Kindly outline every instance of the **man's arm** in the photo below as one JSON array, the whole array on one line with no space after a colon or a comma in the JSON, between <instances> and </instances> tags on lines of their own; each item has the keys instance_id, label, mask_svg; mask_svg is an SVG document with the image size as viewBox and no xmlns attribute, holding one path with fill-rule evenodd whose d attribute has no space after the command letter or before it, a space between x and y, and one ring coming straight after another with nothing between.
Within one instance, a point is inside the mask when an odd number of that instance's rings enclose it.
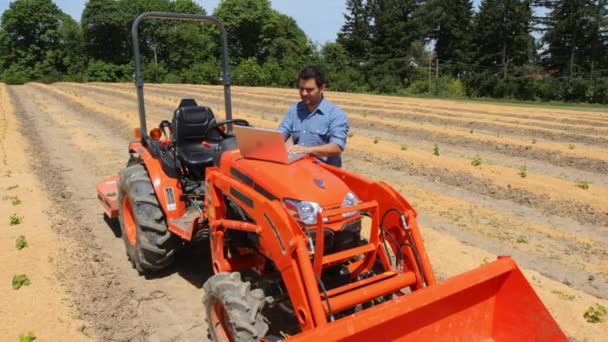
<instances>
[{"instance_id":1,"label":"man's arm","mask_svg":"<svg viewBox=\"0 0 608 342\"><path fill-rule=\"evenodd\" d=\"M311 146L294 145L289 149L289 153L302 153L309 154L320 157L327 157L340 155L342 152L342 148L337 144L331 142L323 145Z\"/></svg>"}]
</instances>

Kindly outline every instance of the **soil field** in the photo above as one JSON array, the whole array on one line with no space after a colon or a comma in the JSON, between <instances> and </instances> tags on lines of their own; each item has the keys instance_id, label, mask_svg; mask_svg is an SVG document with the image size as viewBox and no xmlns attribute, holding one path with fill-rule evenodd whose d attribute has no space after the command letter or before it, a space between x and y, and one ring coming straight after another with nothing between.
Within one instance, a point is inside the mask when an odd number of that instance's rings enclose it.
<instances>
[{"instance_id":1,"label":"soil field","mask_svg":"<svg viewBox=\"0 0 608 342\"><path fill-rule=\"evenodd\" d=\"M605 341L608 323L587 323L582 314L596 303L608 308L608 111L577 110L485 104L327 92L326 97L346 110L351 126L346 149L343 155L344 167L368 177L390 183L416 208L432 266L439 279L445 279L495 259L497 255L512 255L549 310L573 341ZM116 174L126 163L128 142L133 140L133 128L139 126L135 90L132 84L88 84L60 83L49 85L33 83L21 86L0 86L0 162L2 166L0 212L6 223L13 214L23 218L22 225L2 225L0 257L3 292L0 297L0 317L11 317L0 329L0 335L15 340L30 329L47 340L154 341L206 341L201 285L211 273L198 251L187 248L179 253L174 267L152 278L140 277L127 260L119 226L105 220L96 202L95 186L99 179ZM233 117L245 119L257 127L275 128L290 105L299 99L297 90L287 89L232 87ZM171 117L180 99L190 97L213 109L217 118L224 118L223 87L184 85L146 85L145 92L149 128ZM16 291L9 287L13 273L32 273L32 284ZM22 233L32 237L32 244L19 252L14 248L15 239ZM12 203L16 196L24 201L19 206Z\"/></svg>"}]
</instances>

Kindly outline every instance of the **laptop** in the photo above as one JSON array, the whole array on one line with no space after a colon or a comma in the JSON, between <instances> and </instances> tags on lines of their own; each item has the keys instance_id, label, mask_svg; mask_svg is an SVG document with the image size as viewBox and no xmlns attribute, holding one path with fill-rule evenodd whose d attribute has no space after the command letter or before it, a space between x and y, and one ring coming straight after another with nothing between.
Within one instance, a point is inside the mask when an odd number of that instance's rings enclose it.
<instances>
[{"instance_id":1,"label":"laptop","mask_svg":"<svg viewBox=\"0 0 608 342\"><path fill-rule=\"evenodd\" d=\"M290 164L306 156L306 154L289 154L287 150L282 132L274 130L234 125L233 127L239 149L242 156L246 158L270 161L285 164Z\"/></svg>"}]
</instances>

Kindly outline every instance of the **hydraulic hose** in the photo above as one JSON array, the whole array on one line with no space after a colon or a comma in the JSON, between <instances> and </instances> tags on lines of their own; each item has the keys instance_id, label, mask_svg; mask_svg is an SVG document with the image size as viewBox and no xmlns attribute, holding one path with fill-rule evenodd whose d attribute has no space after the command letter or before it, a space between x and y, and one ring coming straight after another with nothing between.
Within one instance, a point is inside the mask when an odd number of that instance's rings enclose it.
<instances>
[{"instance_id":1,"label":"hydraulic hose","mask_svg":"<svg viewBox=\"0 0 608 342\"><path fill-rule=\"evenodd\" d=\"M399 208L392 207L385 211L381 218L380 227L384 230L384 221L386 217L391 211L395 211L400 215L400 219L402 227L409 241L409 245L414 255L415 261L420 272L422 282L424 287L428 286L427 285L425 274L425 270L423 269L419 254L411 234L411 231L407 223L405 214Z\"/></svg>"},{"instance_id":2,"label":"hydraulic hose","mask_svg":"<svg viewBox=\"0 0 608 342\"><path fill-rule=\"evenodd\" d=\"M334 322L335 320L331 307L328 295L325 287L322 281L317 275L318 274L314 273L315 278L323 293L324 294L328 309L329 313L330 322Z\"/></svg>"}]
</instances>

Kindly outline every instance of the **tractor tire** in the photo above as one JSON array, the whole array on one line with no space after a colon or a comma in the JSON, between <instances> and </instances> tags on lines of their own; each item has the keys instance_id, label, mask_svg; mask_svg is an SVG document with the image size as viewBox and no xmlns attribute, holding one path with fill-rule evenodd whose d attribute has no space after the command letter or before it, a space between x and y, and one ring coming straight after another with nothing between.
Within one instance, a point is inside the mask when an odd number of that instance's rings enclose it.
<instances>
[{"instance_id":1,"label":"tractor tire","mask_svg":"<svg viewBox=\"0 0 608 342\"><path fill-rule=\"evenodd\" d=\"M210 277L204 284L205 295L203 301L206 311L206 319L208 323L208 336L211 341L223 341L227 340L235 342L246 341L258 341L266 335L269 326L261 313L266 302L264 292L260 289L250 290L250 282L243 282L239 272L228 273L224 272Z\"/></svg>"},{"instance_id":2,"label":"tractor tire","mask_svg":"<svg viewBox=\"0 0 608 342\"><path fill-rule=\"evenodd\" d=\"M127 255L133 266L141 274L159 271L165 269L173 262L176 249L178 245L176 239L168 229L164 214L157 199L149 176L143 165L134 163L121 171L118 187L119 193L119 221L126 248Z\"/></svg>"}]
</instances>

